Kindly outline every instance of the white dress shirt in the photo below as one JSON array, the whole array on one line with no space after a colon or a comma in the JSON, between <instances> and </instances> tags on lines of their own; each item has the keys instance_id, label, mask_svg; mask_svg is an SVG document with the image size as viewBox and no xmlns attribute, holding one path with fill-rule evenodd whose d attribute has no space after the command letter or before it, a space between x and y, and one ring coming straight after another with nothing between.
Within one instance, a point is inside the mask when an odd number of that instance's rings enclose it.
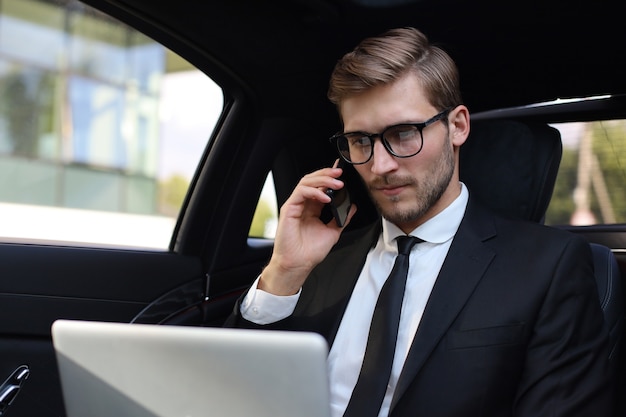
<instances>
[{"instance_id":1,"label":"white dress shirt","mask_svg":"<svg viewBox=\"0 0 626 417\"><path fill-rule=\"evenodd\" d=\"M363 360L371 320L378 295L393 266L397 252L396 238L404 234L397 226L383 219L383 230L374 248L369 252L348 304L328 357L329 378L331 382L331 408L333 417L339 417L343 415L357 380ZM387 417L394 391L432 289L466 209L469 193L463 184L460 196L443 211L414 230L411 234L425 241L413 247L409 260L409 269L402 309L392 371L388 388L378 417ZM300 293L286 297L274 296L256 288L257 280L242 302L241 313L244 318L258 324L268 324L284 318L293 313Z\"/></svg>"}]
</instances>

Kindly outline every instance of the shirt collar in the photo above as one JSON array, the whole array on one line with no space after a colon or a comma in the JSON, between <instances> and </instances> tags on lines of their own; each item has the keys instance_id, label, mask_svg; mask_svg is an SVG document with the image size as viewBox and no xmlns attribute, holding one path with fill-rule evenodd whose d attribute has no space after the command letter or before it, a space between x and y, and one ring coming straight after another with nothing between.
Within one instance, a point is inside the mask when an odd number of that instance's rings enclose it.
<instances>
[{"instance_id":1,"label":"shirt collar","mask_svg":"<svg viewBox=\"0 0 626 417\"><path fill-rule=\"evenodd\" d=\"M424 241L437 244L445 242L449 240L455 235L462 220L465 212L469 197L468 191L465 185L461 182L461 193L449 206L435 216L413 230L410 235L418 237ZM383 228L383 237L385 244L396 248L395 238L404 234L396 225L383 218L382 224Z\"/></svg>"}]
</instances>

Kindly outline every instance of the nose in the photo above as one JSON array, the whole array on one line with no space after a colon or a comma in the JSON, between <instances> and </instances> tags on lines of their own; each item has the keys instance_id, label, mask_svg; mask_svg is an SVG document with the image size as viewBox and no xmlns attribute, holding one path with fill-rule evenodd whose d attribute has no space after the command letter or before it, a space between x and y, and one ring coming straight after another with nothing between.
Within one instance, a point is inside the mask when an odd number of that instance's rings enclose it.
<instances>
[{"instance_id":1,"label":"nose","mask_svg":"<svg viewBox=\"0 0 626 417\"><path fill-rule=\"evenodd\" d=\"M371 164L371 170L373 174L380 175L384 175L395 170L398 166L396 158L388 152L381 140L375 140L373 147L373 152Z\"/></svg>"}]
</instances>

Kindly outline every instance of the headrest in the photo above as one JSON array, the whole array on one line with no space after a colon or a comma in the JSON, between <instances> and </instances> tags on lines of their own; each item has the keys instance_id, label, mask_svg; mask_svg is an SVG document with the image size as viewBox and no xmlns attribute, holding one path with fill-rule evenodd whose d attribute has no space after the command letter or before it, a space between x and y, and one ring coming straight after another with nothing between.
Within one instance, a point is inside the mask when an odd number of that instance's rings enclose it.
<instances>
[{"instance_id":1,"label":"headrest","mask_svg":"<svg viewBox=\"0 0 626 417\"><path fill-rule=\"evenodd\" d=\"M561 133L546 124L525 123L509 120L472 121L470 134L467 140L460 148L460 178L468 187L470 195L501 214L542 223L551 198L562 153Z\"/></svg>"}]
</instances>

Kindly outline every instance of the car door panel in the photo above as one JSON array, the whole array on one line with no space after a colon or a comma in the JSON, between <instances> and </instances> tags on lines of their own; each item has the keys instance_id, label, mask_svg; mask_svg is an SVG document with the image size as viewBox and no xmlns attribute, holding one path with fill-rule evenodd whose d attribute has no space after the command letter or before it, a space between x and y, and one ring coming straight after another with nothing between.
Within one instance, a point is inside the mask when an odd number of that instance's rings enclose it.
<instances>
[{"instance_id":1,"label":"car door panel","mask_svg":"<svg viewBox=\"0 0 626 417\"><path fill-rule=\"evenodd\" d=\"M6 379L18 366L27 365L30 369L30 375L7 413L12 416L63 416L62 402L54 352L50 335L50 327L54 320L61 318L74 319L129 322L153 300L185 282L201 280L204 274L200 258L164 252L150 252L123 250L3 244L0 248L0 263L5 271L0 279L0 303L2 310L0 317L0 380Z\"/></svg>"}]
</instances>

